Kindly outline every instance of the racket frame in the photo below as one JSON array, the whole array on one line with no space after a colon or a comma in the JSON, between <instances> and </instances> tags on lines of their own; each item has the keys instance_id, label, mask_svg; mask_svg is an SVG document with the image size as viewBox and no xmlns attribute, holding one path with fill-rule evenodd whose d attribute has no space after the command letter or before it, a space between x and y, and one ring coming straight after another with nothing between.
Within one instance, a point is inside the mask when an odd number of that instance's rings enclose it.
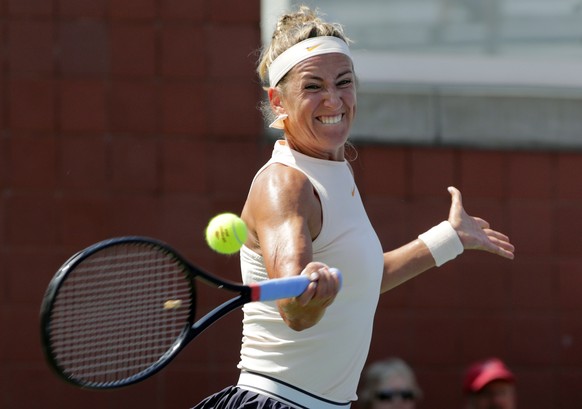
<instances>
[{"instance_id":1,"label":"racket frame","mask_svg":"<svg viewBox=\"0 0 582 409\"><path fill-rule=\"evenodd\" d=\"M155 374L168 365L183 348L192 340L220 318L248 302L252 301L253 293L252 287L219 278L191 264L174 249L162 241L147 237L139 236L123 236L116 238L108 239L94 244L75 254L62 265L49 283L42 302L40 315L41 333L41 341L44 354L49 365L58 376L67 382L83 388L96 389L113 389L137 383ZM143 244L149 246L156 247L169 254L180 264L184 267L184 272L187 276L194 299L196 298L196 289L195 280L199 280L212 287L239 293L236 297L222 303L196 321L196 303L191 301L188 321L172 345L165 353L161 355L158 361L144 370L122 380L107 382L94 382L84 381L66 373L66 369L60 365L51 344L51 316L56 296L67 278L80 263L95 253L120 244Z\"/></svg>"}]
</instances>

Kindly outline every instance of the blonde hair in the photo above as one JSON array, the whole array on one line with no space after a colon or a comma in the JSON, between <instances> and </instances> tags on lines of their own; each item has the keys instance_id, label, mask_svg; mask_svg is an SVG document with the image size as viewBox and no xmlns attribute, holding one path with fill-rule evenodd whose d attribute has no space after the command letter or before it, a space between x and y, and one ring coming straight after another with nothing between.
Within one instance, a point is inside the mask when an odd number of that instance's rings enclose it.
<instances>
[{"instance_id":1,"label":"blonde hair","mask_svg":"<svg viewBox=\"0 0 582 409\"><path fill-rule=\"evenodd\" d=\"M305 5L301 5L296 12L280 15L269 45L264 46L261 52L257 69L258 74L264 87L268 87L269 82L268 73L269 66L278 56L292 46L306 39L321 36L333 36L341 39L349 44L350 40L345 35L341 24L327 22L322 19L318 10L313 10ZM284 82L284 77L280 83Z\"/></svg>"}]
</instances>

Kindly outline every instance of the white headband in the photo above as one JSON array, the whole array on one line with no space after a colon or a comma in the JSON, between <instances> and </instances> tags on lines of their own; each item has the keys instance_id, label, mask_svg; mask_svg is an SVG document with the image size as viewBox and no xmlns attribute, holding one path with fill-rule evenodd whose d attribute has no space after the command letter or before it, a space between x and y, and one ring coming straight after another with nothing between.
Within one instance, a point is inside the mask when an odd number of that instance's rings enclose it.
<instances>
[{"instance_id":1,"label":"white headband","mask_svg":"<svg viewBox=\"0 0 582 409\"><path fill-rule=\"evenodd\" d=\"M271 87L275 87L284 76L288 72L296 65L300 62L313 56L331 53L341 53L347 55L351 60L351 55L347 43L341 39L333 36L322 36L318 37L309 38L294 45L282 53L273 61L269 67L269 82Z\"/></svg>"}]
</instances>

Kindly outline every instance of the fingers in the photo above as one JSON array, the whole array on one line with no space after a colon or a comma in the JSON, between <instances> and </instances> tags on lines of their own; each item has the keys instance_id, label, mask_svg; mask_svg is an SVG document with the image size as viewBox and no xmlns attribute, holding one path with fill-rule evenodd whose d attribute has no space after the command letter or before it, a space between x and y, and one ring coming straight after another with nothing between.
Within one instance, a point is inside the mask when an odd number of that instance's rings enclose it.
<instances>
[{"instance_id":1,"label":"fingers","mask_svg":"<svg viewBox=\"0 0 582 409\"><path fill-rule=\"evenodd\" d=\"M515 248L507 236L499 232L490 229L486 229L485 232L491 244L487 250L493 253L506 258L510 259L514 259L514 254Z\"/></svg>"},{"instance_id":2,"label":"fingers","mask_svg":"<svg viewBox=\"0 0 582 409\"><path fill-rule=\"evenodd\" d=\"M507 236L490 228L490 223L479 217L475 217L468 215L463 207L461 192L456 188L451 186L447 188L451 196L451 207L449 215L449 221L459 235L463 244L466 249L484 250L509 259L513 259L515 249Z\"/></svg>"},{"instance_id":3,"label":"fingers","mask_svg":"<svg viewBox=\"0 0 582 409\"><path fill-rule=\"evenodd\" d=\"M307 305L309 303L317 303L322 306L327 306L332 303L340 288L340 283L339 278L336 273L332 271L326 266L320 263L312 264L310 263L303 273L304 274L309 275L311 282L304 293L296 299L303 305ZM307 271L312 270L310 273Z\"/></svg>"},{"instance_id":4,"label":"fingers","mask_svg":"<svg viewBox=\"0 0 582 409\"><path fill-rule=\"evenodd\" d=\"M450 194L451 194L452 198L453 201L457 201L462 204L462 197L461 193L458 189L453 186L449 186L447 189Z\"/></svg>"},{"instance_id":5,"label":"fingers","mask_svg":"<svg viewBox=\"0 0 582 409\"><path fill-rule=\"evenodd\" d=\"M451 185L447 190L448 190L451 196L451 205L449 215L449 221L453 222L452 221L460 219L463 208L462 201L462 197L460 191Z\"/></svg>"}]
</instances>

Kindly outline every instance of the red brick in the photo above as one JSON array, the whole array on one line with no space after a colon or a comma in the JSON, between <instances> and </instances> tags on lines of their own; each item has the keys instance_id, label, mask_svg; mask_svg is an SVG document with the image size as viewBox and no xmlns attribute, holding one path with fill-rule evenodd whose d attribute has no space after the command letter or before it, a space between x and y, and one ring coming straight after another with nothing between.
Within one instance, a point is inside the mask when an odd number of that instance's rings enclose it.
<instances>
[{"instance_id":1,"label":"red brick","mask_svg":"<svg viewBox=\"0 0 582 409\"><path fill-rule=\"evenodd\" d=\"M407 150L403 148L373 146L375 147L358 147L359 154L357 162L353 165L361 195L384 196L402 198L406 196L408 187L406 179L408 160Z\"/></svg>"},{"instance_id":2,"label":"red brick","mask_svg":"<svg viewBox=\"0 0 582 409\"><path fill-rule=\"evenodd\" d=\"M556 323L554 318L548 314L521 314L512 317L509 344L509 354L515 362L526 365L551 365L556 361L557 357L560 339L556 332Z\"/></svg>"},{"instance_id":3,"label":"red brick","mask_svg":"<svg viewBox=\"0 0 582 409\"><path fill-rule=\"evenodd\" d=\"M216 22L225 23L239 23L241 22L260 23L260 2L242 2L235 0L217 0L209 3L211 19Z\"/></svg>"},{"instance_id":4,"label":"red brick","mask_svg":"<svg viewBox=\"0 0 582 409\"><path fill-rule=\"evenodd\" d=\"M551 202L533 201L516 201L509 203L508 211L509 227L506 233L510 238L520 254L525 254L546 255L551 254L555 231L562 231L555 227L553 206Z\"/></svg>"},{"instance_id":5,"label":"red brick","mask_svg":"<svg viewBox=\"0 0 582 409\"><path fill-rule=\"evenodd\" d=\"M558 232L556 239L557 253L561 256L579 256L582 252L582 240L580 240L580 233L582 230L582 203L558 205L556 212L556 232Z\"/></svg>"},{"instance_id":6,"label":"red brick","mask_svg":"<svg viewBox=\"0 0 582 409\"><path fill-rule=\"evenodd\" d=\"M508 341L510 334L510 322L507 314L504 310L494 311L486 311L478 309L470 309L464 308L460 318L460 345L458 353L458 359L465 364L489 356L507 356L509 351L508 345Z\"/></svg>"},{"instance_id":7,"label":"red brick","mask_svg":"<svg viewBox=\"0 0 582 409\"><path fill-rule=\"evenodd\" d=\"M83 20L79 21L61 22L59 30L60 60L60 67L65 76L81 74L96 76L106 74L109 70L109 54L107 24L103 21L94 21Z\"/></svg>"},{"instance_id":8,"label":"red brick","mask_svg":"<svg viewBox=\"0 0 582 409\"><path fill-rule=\"evenodd\" d=\"M440 197L444 194L448 194L446 190L448 186L455 185L456 181L454 177L454 156L453 151L449 150L417 149L412 151L412 161L411 178L410 182L413 196L435 196Z\"/></svg>"},{"instance_id":9,"label":"red brick","mask_svg":"<svg viewBox=\"0 0 582 409\"><path fill-rule=\"evenodd\" d=\"M417 315L413 313L410 308L405 308L399 309L393 308L377 313L374 322L374 331L370 351L373 352L382 351L380 352L390 351L390 355L405 356L410 356L420 360L422 352L419 348L419 334L415 332ZM382 295L382 297L386 297L389 293Z\"/></svg>"},{"instance_id":10,"label":"red brick","mask_svg":"<svg viewBox=\"0 0 582 409\"><path fill-rule=\"evenodd\" d=\"M377 312L381 318L384 311L393 309L394 308L406 308L415 305L415 299L413 296L415 288L414 281L415 283L416 278L408 281L396 287L381 295L378 303Z\"/></svg>"},{"instance_id":11,"label":"red brick","mask_svg":"<svg viewBox=\"0 0 582 409\"><path fill-rule=\"evenodd\" d=\"M56 184L57 147L54 136L31 136L24 134L20 135L15 135L11 138L9 160L10 165L9 172L10 185L14 188L19 189L33 188L46 190L54 188Z\"/></svg>"},{"instance_id":12,"label":"red brick","mask_svg":"<svg viewBox=\"0 0 582 409\"><path fill-rule=\"evenodd\" d=\"M556 297L559 303L559 306L564 309L582 309L582 298L579 289L582 288L582 260L578 257L576 258L560 258L557 264L557 273L558 287L556 293Z\"/></svg>"},{"instance_id":13,"label":"red brick","mask_svg":"<svg viewBox=\"0 0 582 409\"><path fill-rule=\"evenodd\" d=\"M0 226L3 226L0 230L0 268L3 268L3 264L2 260L5 260L4 248L7 254L8 251L6 244L7 242L6 235L7 217L6 212L8 199L7 199L3 189L0 189ZM2 304L2 300L4 295L1 289L0 291L0 305ZM2 274L0 274L0 284L3 284L3 278ZM0 287L1 288L6 288L4 285Z\"/></svg>"},{"instance_id":14,"label":"red brick","mask_svg":"<svg viewBox=\"0 0 582 409\"><path fill-rule=\"evenodd\" d=\"M157 122L157 118L156 85L149 82L114 81L112 85L111 98L111 129L115 131L126 132L152 132L156 130Z\"/></svg>"},{"instance_id":15,"label":"red brick","mask_svg":"<svg viewBox=\"0 0 582 409\"><path fill-rule=\"evenodd\" d=\"M162 111L163 131L168 133L191 134L198 136L205 135L208 131L209 124L208 121L209 112L212 107L208 102L210 98L210 91L202 84L194 84L189 81L187 82L175 82L164 84L162 92Z\"/></svg>"},{"instance_id":16,"label":"red brick","mask_svg":"<svg viewBox=\"0 0 582 409\"><path fill-rule=\"evenodd\" d=\"M34 367L18 365L19 366L7 366L6 370L8 382L7 387L8 393L3 396L3 401L8 403L6 407L13 409L19 409L34 408L39 402L48 407L57 407L65 409L73 408L68 404L68 397L65 399L62 397L70 391L65 383L59 379L50 371L48 367L38 365Z\"/></svg>"},{"instance_id":17,"label":"red brick","mask_svg":"<svg viewBox=\"0 0 582 409\"><path fill-rule=\"evenodd\" d=\"M6 239L7 243L13 246L39 246L54 245L57 240L59 228L61 224L58 211L58 201L48 194L19 194L10 196L6 200Z\"/></svg>"},{"instance_id":18,"label":"red brick","mask_svg":"<svg viewBox=\"0 0 582 409\"><path fill-rule=\"evenodd\" d=\"M461 307L458 283L461 275L467 273L461 269L457 268L455 264L452 263L426 272L420 276L413 279L413 297L416 301L415 306L431 308L457 308Z\"/></svg>"},{"instance_id":19,"label":"red brick","mask_svg":"<svg viewBox=\"0 0 582 409\"><path fill-rule=\"evenodd\" d=\"M39 307L37 302L25 304L10 303L4 310L7 316L5 321L13 334L18 334L18 336L7 337L6 344L7 350L11 352L6 356L6 362L25 364L29 365L37 363L44 363L44 358L39 340Z\"/></svg>"},{"instance_id":20,"label":"red brick","mask_svg":"<svg viewBox=\"0 0 582 409\"><path fill-rule=\"evenodd\" d=\"M582 365L582 319L580 318L579 311L566 314L561 314L559 317L559 327L556 336L558 339L560 344L559 353L559 360L562 365L573 365L578 366Z\"/></svg>"},{"instance_id":21,"label":"red brick","mask_svg":"<svg viewBox=\"0 0 582 409\"><path fill-rule=\"evenodd\" d=\"M82 195L77 193L65 195L62 201L62 241L66 246L75 247L87 246L91 244L102 240L110 236L110 231L112 227L111 215L110 213L115 207L114 201L104 195L95 194L89 195Z\"/></svg>"},{"instance_id":22,"label":"red brick","mask_svg":"<svg viewBox=\"0 0 582 409\"><path fill-rule=\"evenodd\" d=\"M100 18L105 17L107 12L107 0L57 0L57 7L59 15L69 17L77 17Z\"/></svg>"},{"instance_id":23,"label":"red brick","mask_svg":"<svg viewBox=\"0 0 582 409\"><path fill-rule=\"evenodd\" d=\"M236 372L236 366L240 358L240 348L242 333L242 321L243 315L241 310L235 310L224 317L213 326L212 330L208 331L205 335L209 337L211 347L204 352L209 355L209 361L214 365L218 367L229 367Z\"/></svg>"},{"instance_id":24,"label":"red brick","mask_svg":"<svg viewBox=\"0 0 582 409\"><path fill-rule=\"evenodd\" d=\"M3 237L0 234L0 268L3 273L0 276L0 325L4 325L2 314L2 308L7 304L9 297L9 287L10 283L9 274L9 263L8 258L10 257L10 253L6 248ZM4 359L4 355L3 351L5 351L4 345L4 341L0 339L0 366ZM0 221L4 226L3 205L0 209ZM3 204L0 198L0 204Z\"/></svg>"},{"instance_id":25,"label":"red brick","mask_svg":"<svg viewBox=\"0 0 582 409\"><path fill-rule=\"evenodd\" d=\"M199 365L188 367L177 368L173 365L165 370L163 382L165 394L164 402L170 407L181 408L190 408L206 397L222 389L215 387L212 377L208 376L208 370L206 365ZM199 352L205 348L198 344L197 347L188 348L188 352L195 351ZM221 387L224 387L230 383L224 383ZM196 388L191 386L196 384Z\"/></svg>"},{"instance_id":26,"label":"red brick","mask_svg":"<svg viewBox=\"0 0 582 409\"><path fill-rule=\"evenodd\" d=\"M490 228L505 234L509 234L508 218L507 215L506 206L504 202L493 199L481 199L468 196L462 193L463 197L463 206L468 215L474 217L478 217L489 223ZM510 237L510 241L514 238Z\"/></svg>"},{"instance_id":27,"label":"red brick","mask_svg":"<svg viewBox=\"0 0 582 409\"><path fill-rule=\"evenodd\" d=\"M553 263L545 260L528 259L522 260L518 257L517 259L511 262L511 271L509 274L511 281L511 302L514 308L519 309L536 309L540 311L551 309L555 306L555 298L556 294L553 290L556 286L556 269Z\"/></svg>"},{"instance_id":28,"label":"red brick","mask_svg":"<svg viewBox=\"0 0 582 409\"><path fill-rule=\"evenodd\" d=\"M203 0L167 0L161 3L161 15L164 21L173 20L182 20L198 22L204 21L207 13L206 9L208 3Z\"/></svg>"},{"instance_id":29,"label":"red brick","mask_svg":"<svg viewBox=\"0 0 582 409\"><path fill-rule=\"evenodd\" d=\"M254 159L258 153L255 145L251 143L234 143L218 143L213 146L213 150L209 159L209 173L211 176L211 184L214 194L218 197L237 197L246 198L250 184L252 180L256 170L253 165Z\"/></svg>"},{"instance_id":30,"label":"red brick","mask_svg":"<svg viewBox=\"0 0 582 409\"><path fill-rule=\"evenodd\" d=\"M513 198L539 198L543 199L550 198L553 193L553 183L554 183L552 171L553 165L552 160L550 155L539 153L514 153L508 163L508 179L511 189L511 194Z\"/></svg>"},{"instance_id":31,"label":"red brick","mask_svg":"<svg viewBox=\"0 0 582 409\"><path fill-rule=\"evenodd\" d=\"M108 170L107 167L107 146L102 136L95 137L89 136L86 137L78 136L76 137L63 137L60 149L61 155L60 176L63 186L68 189L76 189L93 190L102 189L106 186Z\"/></svg>"},{"instance_id":32,"label":"red brick","mask_svg":"<svg viewBox=\"0 0 582 409\"><path fill-rule=\"evenodd\" d=\"M461 181L459 187L463 194L468 196L475 197L500 198L504 197L507 189L506 176L506 155L500 152L488 151L463 151L460 155L460 177Z\"/></svg>"},{"instance_id":33,"label":"red brick","mask_svg":"<svg viewBox=\"0 0 582 409\"><path fill-rule=\"evenodd\" d=\"M0 81L0 93L3 97L0 100L0 113L2 113L0 116L0 129L2 130L6 128L7 124L6 125L8 115L7 115L5 107L10 106L10 103L6 100L8 100L8 93L9 87L5 86L6 81ZM0 148L3 148L4 138L0 135ZM0 165L0 185L2 182L2 170ZM4 69L0 66L0 75L3 75ZM2 23L0 23L0 30L2 30ZM2 37L0 33L0 42Z\"/></svg>"},{"instance_id":34,"label":"red brick","mask_svg":"<svg viewBox=\"0 0 582 409\"><path fill-rule=\"evenodd\" d=\"M49 282L58 269L65 260L57 253L50 251L44 251L24 249L23 250L13 249L6 257L6 268L4 271L7 278L7 286L4 287L7 294L7 300L10 304L14 305L18 304L37 305L43 297Z\"/></svg>"},{"instance_id":35,"label":"red brick","mask_svg":"<svg viewBox=\"0 0 582 409\"><path fill-rule=\"evenodd\" d=\"M150 20L156 17L156 0L110 0L109 3L111 19L142 20Z\"/></svg>"},{"instance_id":36,"label":"red brick","mask_svg":"<svg viewBox=\"0 0 582 409\"><path fill-rule=\"evenodd\" d=\"M454 261L456 268L461 272L459 283L462 305L466 308L473 308L497 310L508 308L510 299L510 281L511 283L510 270L511 266L509 262L502 259L493 258L493 255L477 252L465 252L459 260Z\"/></svg>"},{"instance_id":37,"label":"red brick","mask_svg":"<svg viewBox=\"0 0 582 409\"><path fill-rule=\"evenodd\" d=\"M9 116L10 120L10 127L14 130L20 129L25 130L53 130L55 126L55 85L52 80L30 79L12 79L9 84L10 112Z\"/></svg>"},{"instance_id":38,"label":"red brick","mask_svg":"<svg viewBox=\"0 0 582 409\"><path fill-rule=\"evenodd\" d=\"M412 342L417 351L415 355L417 360L421 363L426 364L446 364L450 362L454 362L457 358L459 341L461 330L459 326L459 319L448 311L449 310L431 310L421 315L417 315L414 319L414 337ZM427 340L430 340L430 347L427 347Z\"/></svg>"},{"instance_id":39,"label":"red brick","mask_svg":"<svg viewBox=\"0 0 582 409\"><path fill-rule=\"evenodd\" d=\"M573 200L578 202L582 201L582 183L580 183L580 175L582 175L582 155L571 153L558 155L557 188L558 197L563 200Z\"/></svg>"},{"instance_id":40,"label":"red brick","mask_svg":"<svg viewBox=\"0 0 582 409\"><path fill-rule=\"evenodd\" d=\"M8 59L10 72L49 74L54 72L55 65L54 50L54 24L51 22L39 21L11 21L9 27L9 52Z\"/></svg>"},{"instance_id":41,"label":"red brick","mask_svg":"<svg viewBox=\"0 0 582 409\"><path fill-rule=\"evenodd\" d=\"M455 393L460 387L459 370L446 366L423 366L413 365L419 385L423 392L423 399L418 405L419 408L447 409L454 408L462 408L461 393Z\"/></svg>"},{"instance_id":42,"label":"red brick","mask_svg":"<svg viewBox=\"0 0 582 409\"><path fill-rule=\"evenodd\" d=\"M430 198L414 198L407 203L408 207L407 229L406 233L410 240L414 239L420 234L434 226L447 218L449 214L451 202L450 196L445 187L440 194L440 197Z\"/></svg>"},{"instance_id":43,"label":"red brick","mask_svg":"<svg viewBox=\"0 0 582 409\"><path fill-rule=\"evenodd\" d=\"M262 130L262 122L261 117L256 107L259 99L258 87L251 83L232 83L224 82L213 86L210 96L209 111L210 109L210 132L214 135L229 136L240 140L244 136L246 140L255 141L257 136Z\"/></svg>"},{"instance_id":44,"label":"red brick","mask_svg":"<svg viewBox=\"0 0 582 409\"><path fill-rule=\"evenodd\" d=\"M154 192L159 186L159 155L160 155L158 143L155 138L137 137L128 137L116 136L112 143L112 162L113 168L112 183L115 190L127 192Z\"/></svg>"},{"instance_id":45,"label":"red brick","mask_svg":"<svg viewBox=\"0 0 582 409\"><path fill-rule=\"evenodd\" d=\"M364 201L368 216L380 240L385 251L391 250L401 246L417 237L418 233L414 234L411 230L409 224L409 206L408 202L402 200L394 199L366 198Z\"/></svg>"},{"instance_id":46,"label":"red brick","mask_svg":"<svg viewBox=\"0 0 582 409\"><path fill-rule=\"evenodd\" d=\"M176 138L168 138L163 141L163 168L163 186L165 191L170 192L179 192L202 193L208 191L208 164L207 160L208 156L208 145L202 142L188 139L180 139Z\"/></svg>"},{"instance_id":47,"label":"red brick","mask_svg":"<svg viewBox=\"0 0 582 409\"><path fill-rule=\"evenodd\" d=\"M541 366L526 366L522 367L515 365L511 367L517 378L516 388L519 407L536 409L553 408L566 408L571 406L558 406L558 397L555 388L548 386L555 384L557 380L553 370L549 368ZM536 391L536 393L531 393L531 391Z\"/></svg>"},{"instance_id":48,"label":"red brick","mask_svg":"<svg viewBox=\"0 0 582 409\"><path fill-rule=\"evenodd\" d=\"M108 236L142 235L153 237L159 237L161 229L160 212L160 204L158 199L152 195L148 194L133 194L121 193L115 195L111 200L106 213L108 217Z\"/></svg>"},{"instance_id":49,"label":"red brick","mask_svg":"<svg viewBox=\"0 0 582 409\"><path fill-rule=\"evenodd\" d=\"M161 69L164 77L175 77L180 78L195 77L199 78L207 74L207 68L208 64L205 33L202 27L194 26L174 26L170 25L163 28L162 39Z\"/></svg>"},{"instance_id":50,"label":"red brick","mask_svg":"<svg viewBox=\"0 0 582 409\"><path fill-rule=\"evenodd\" d=\"M582 370L578 367L573 367L569 366L558 372L555 381L556 388L555 386L554 392L556 397L554 407L559 408L573 408L577 407L582 399L582 390L580 386L582 383Z\"/></svg>"},{"instance_id":51,"label":"red brick","mask_svg":"<svg viewBox=\"0 0 582 409\"><path fill-rule=\"evenodd\" d=\"M150 407L157 402L162 400L162 393L160 387L159 387L161 380L156 374L151 378L127 388L120 389L115 392L115 397L110 397L108 408L115 409L125 409L135 406L137 408L145 408Z\"/></svg>"},{"instance_id":52,"label":"red brick","mask_svg":"<svg viewBox=\"0 0 582 409\"><path fill-rule=\"evenodd\" d=\"M240 79L254 85L259 89L255 69L255 65L257 58L256 52L260 44L260 34L258 29L251 26L228 25L224 26L217 25L209 27L206 37L208 40L207 48L209 52L209 73L212 78L231 81L235 79ZM241 6L246 7L246 3L241 3Z\"/></svg>"},{"instance_id":53,"label":"red brick","mask_svg":"<svg viewBox=\"0 0 582 409\"><path fill-rule=\"evenodd\" d=\"M155 48L156 40L153 26L149 25L137 25L121 24L117 23L112 25L110 30L111 46L111 71L113 75L137 77L153 77L155 74L156 61Z\"/></svg>"},{"instance_id":54,"label":"red brick","mask_svg":"<svg viewBox=\"0 0 582 409\"><path fill-rule=\"evenodd\" d=\"M63 80L60 84L61 99L60 120L62 130L76 132L82 131L97 132L101 132L105 130L108 124L108 118L106 102L107 85L103 81L81 80Z\"/></svg>"},{"instance_id":55,"label":"red brick","mask_svg":"<svg viewBox=\"0 0 582 409\"><path fill-rule=\"evenodd\" d=\"M204 239L204 232L207 222L214 213L212 212L209 200L199 193L195 193L190 195L178 194L165 194L161 201L160 222L160 237L169 241L178 249L184 249L184 251L192 252L196 259L191 261L197 264L202 263L206 258L212 256Z\"/></svg>"},{"instance_id":56,"label":"red brick","mask_svg":"<svg viewBox=\"0 0 582 409\"><path fill-rule=\"evenodd\" d=\"M42 0L3 0L5 1L8 13L13 16L32 16L45 17L50 16L54 13L53 6L53 2Z\"/></svg>"}]
</instances>

